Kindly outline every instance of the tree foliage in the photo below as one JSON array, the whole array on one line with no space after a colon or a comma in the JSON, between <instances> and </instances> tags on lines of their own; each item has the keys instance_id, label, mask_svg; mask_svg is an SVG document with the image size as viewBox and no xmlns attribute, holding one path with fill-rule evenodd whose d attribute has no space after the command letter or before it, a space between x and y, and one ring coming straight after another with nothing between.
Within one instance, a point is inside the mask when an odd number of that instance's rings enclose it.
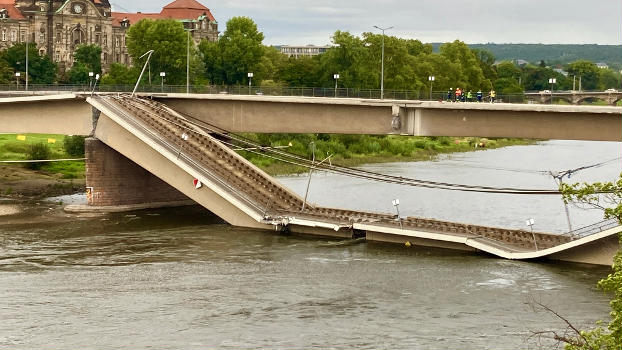
<instances>
[{"instance_id":1,"label":"tree foliage","mask_svg":"<svg viewBox=\"0 0 622 350\"><path fill-rule=\"evenodd\" d=\"M261 64L266 52L262 43L264 38L263 33L259 31L253 20L247 17L233 17L227 22L225 31L217 43L203 41L198 47L203 57L207 78L215 84L246 84L248 79L247 73L254 72L254 81L260 83L268 74L267 67Z\"/></svg>"},{"instance_id":2,"label":"tree foliage","mask_svg":"<svg viewBox=\"0 0 622 350\"><path fill-rule=\"evenodd\" d=\"M186 72L188 44L188 36L181 22L174 20L150 20L144 19L131 26L127 33L127 43L128 51L133 60L134 66L142 68L146 58L140 59L140 57L150 50L154 50L150 63L151 69L151 82L157 80L153 77L159 77L159 72L165 72L168 84L181 84L186 82ZM194 41L190 39L191 68L193 68L190 77L193 78L200 76L199 70L197 69L196 54L194 45ZM148 73L146 73L143 82L149 81Z\"/></svg>"},{"instance_id":3,"label":"tree foliage","mask_svg":"<svg viewBox=\"0 0 622 350\"><path fill-rule=\"evenodd\" d=\"M29 45L28 56L29 70L29 82L33 84L52 84L56 79L56 66L47 55L40 55L35 45ZM21 43L13 46L4 51L0 55L0 59L6 61L11 68L16 72L26 72L26 43Z\"/></svg>"},{"instance_id":4,"label":"tree foliage","mask_svg":"<svg viewBox=\"0 0 622 350\"><path fill-rule=\"evenodd\" d=\"M567 346L567 350L619 350L622 345L622 248L614 258L612 273L598 283L598 287L607 292L612 293L613 298L610 304L612 309L611 314L611 321L606 329L599 327L589 331L582 331L578 337L569 341ZM565 202L575 202L587 206L603 210L606 218L615 218L622 225L622 173L616 181L602 183L584 184L562 184L561 189ZM622 234L620 234L620 243L622 247Z\"/></svg>"},{"instance_id":5,"label":"tree foliage","mask_svg":"<svg viewBox=\"0 0 622 350\"><path fill-rule=\"evenodd\" d=\"M582 88L586 90L593 90L597 89L599 82L600 75L599 68L592 62L584 60L580 60L572 63L568 65L567 70L569 75L573 76L581 77Z\"/></svg>"},{"instance_id":6,"label":"tree foliage","mask_svg":"<svg viewBox=\"0 0 622 350\"><path fill-rule=\"evenodd\" d=\"M12 68L5 60L0 58L0 84L8 84L13 83L14 77L14 72Z\"/></svg>"},{"instance_id":7,"label":"tree foliage","mask_svg":"<svg viewBox=\"0 0 622 350\"><path fill-rule=\"evenodd\" d=\"M88 45L83 44L77 47L74 53L74 59L76 63L84 64L91 73L99 74L102 72L101 67L101 60L102 50L100 46L94 44Z\"/></svg>"}]
</instances>

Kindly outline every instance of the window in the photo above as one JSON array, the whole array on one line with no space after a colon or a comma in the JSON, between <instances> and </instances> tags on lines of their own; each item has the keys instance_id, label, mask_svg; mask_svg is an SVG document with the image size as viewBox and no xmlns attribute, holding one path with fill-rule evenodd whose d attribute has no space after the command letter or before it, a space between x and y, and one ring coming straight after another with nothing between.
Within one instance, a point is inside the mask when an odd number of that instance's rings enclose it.
<instances>
[{"instance_id":1,"label":"window","mask_svg":"<svg viewBox=\"0 0 622 350\"><path fill-rule=\"evenodd\" d=\"M7 41L7 36L6 29L2 29L2 41Z\"/></svg>"},{"instance_id":2,"label":"window","mask_svg":"<svg viewBox=\"0 0 622 350\"><path fill-rule=\"evenodd\" d=\"M12 30L11 33L11 40L12 42L16 42L17 40L17 34L15 30Z\"/></svg>"},{"instance_id":3,"label":"window","mask_svg":"<svg viewBox=\"0 0 622 350\"><path fill-rule=\"evenodd\" d=\"M61 43L62 39L62 34L61 32L57 32L56 37L56 41L57 43Z\"/></svg>"}]
</instances>

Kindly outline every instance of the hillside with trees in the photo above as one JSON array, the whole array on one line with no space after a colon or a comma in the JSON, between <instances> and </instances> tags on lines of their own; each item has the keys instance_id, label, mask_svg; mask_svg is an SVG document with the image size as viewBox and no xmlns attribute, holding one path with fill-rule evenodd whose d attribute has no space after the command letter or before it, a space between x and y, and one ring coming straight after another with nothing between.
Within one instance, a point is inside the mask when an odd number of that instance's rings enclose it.
<instances>
[{"instance_id":1,"label":"hillside with trees","mask_svg":"<svg viewBox=\"0 0 622 350\"><path fill-rule=\"evenodd\" d=\"M509 60L525 60L532 63L536 63L542 61L552 64L565 64L580 60L587 60L593 62L603 62L613 67L622 68L622 45L571 44L499 44L489 43L487 44L467 44L470 48L490 51L498 61ZM440 43L434 43L435 52L442 44Z\"/></svg>"}]
</instances>

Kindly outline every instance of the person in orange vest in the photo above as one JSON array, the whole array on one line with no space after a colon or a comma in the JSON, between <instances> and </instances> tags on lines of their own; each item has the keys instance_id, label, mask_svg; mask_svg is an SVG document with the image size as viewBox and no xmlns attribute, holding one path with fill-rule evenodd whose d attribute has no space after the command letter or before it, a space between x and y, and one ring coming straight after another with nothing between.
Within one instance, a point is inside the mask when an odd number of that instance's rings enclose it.
<instances>
[{"instance_id":1,"label":"person in orange vest","mask_svg":"<svg viewBox=\"0 0 622 350\"><path fill-rule=\"evenodd\" d=\"M462 94L462 90L459 88L457 88L455 92L455 100L459 102L460 101L461 101Z\"/></svg>"}]
</instances>

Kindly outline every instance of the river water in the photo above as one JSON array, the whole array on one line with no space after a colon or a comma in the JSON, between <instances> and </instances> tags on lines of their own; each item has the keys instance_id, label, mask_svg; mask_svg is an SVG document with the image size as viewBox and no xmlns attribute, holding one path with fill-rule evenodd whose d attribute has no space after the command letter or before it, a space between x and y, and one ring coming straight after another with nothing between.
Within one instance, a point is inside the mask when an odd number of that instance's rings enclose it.
<instances>
[{"instance_id":1,"label":"river water","mask_svg":"<svg viewBox=\"0 0 622 350\"><path fill-rule=\"evenodd\" d=\"M439 349L462 348L503 349L550 347L552 340L530 337L532 331L563 330L563 323L534 306L541 301L581 327L608 317L608 296L597 290L594 284L610 270L606 267L558 263L507 261L482 255L436 249L301 237L229 227L199 208L192 207L109 215L66 215L55 204L43 202L28 208L22 215L0 217L0 347L4 349L127 348L272 348L388 348ZM498 226L521 227L525 217L535 217L537 230L562 232L567 225L560 198L509 197L402 188L317 173L311 181L310 200L327 205L391 212L391 198L400 198L402 215L415 215ZM364 168L436 180L515 187L554 187L553 181L543 175L515 170L564 170L619 157L619 143L556 142L455 155L436 162L372 165ZM621 170L619 161L575 175L572 180L610 180ZM599 220L599 215L572 208L572 220L577 225ZM280 179L302 194L307 183L304 176ZM28 223L30 217L47 219L42 223Z\"/></svg>"}]
</instances>

